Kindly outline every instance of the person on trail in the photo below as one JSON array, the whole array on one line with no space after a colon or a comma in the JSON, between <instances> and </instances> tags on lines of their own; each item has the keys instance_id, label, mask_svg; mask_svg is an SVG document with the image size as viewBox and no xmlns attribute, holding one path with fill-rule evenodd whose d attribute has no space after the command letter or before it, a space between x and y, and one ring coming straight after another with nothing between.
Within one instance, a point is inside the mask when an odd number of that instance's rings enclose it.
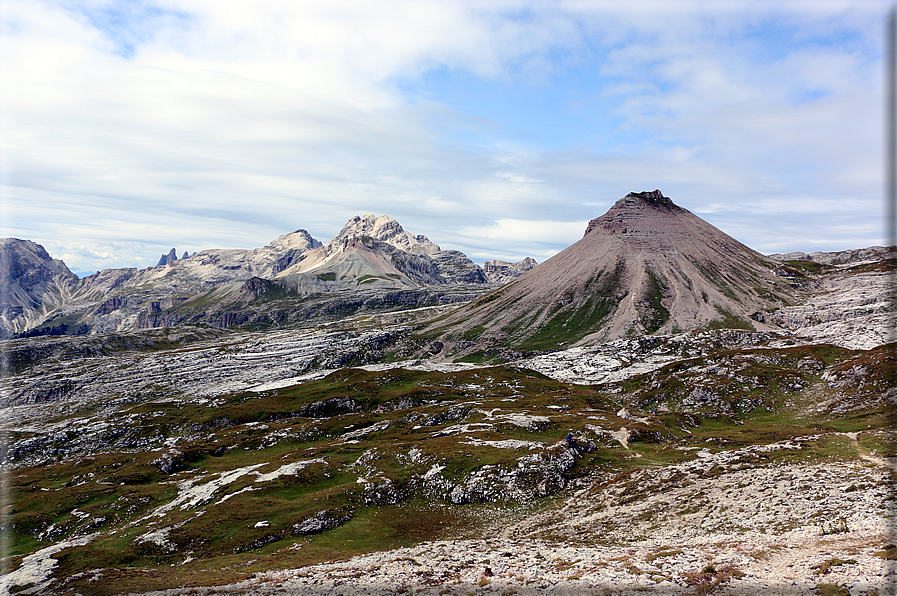
<instances>
[{"instance_id":1,"label":"person on trail","mask_svg":"<svg viewBox=\"0 0 897 596\"><path fill-rule=\"evenodd\" d=\"M572 428L568 433L565 438L568 448L575 449L578 453L584 451L588 453L592 451L595 447L587 440L581 445L579 441L573 434Z\"/></svg>"}]
</instances>

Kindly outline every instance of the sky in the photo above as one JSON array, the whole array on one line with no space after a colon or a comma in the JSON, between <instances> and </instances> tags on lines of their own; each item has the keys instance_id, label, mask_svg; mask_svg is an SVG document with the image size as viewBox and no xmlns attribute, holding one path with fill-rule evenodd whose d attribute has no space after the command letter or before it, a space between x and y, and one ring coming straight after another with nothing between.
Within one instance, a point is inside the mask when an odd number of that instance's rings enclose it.
<instances>
[{"instance_id":1,"label":"sky","mask_svg":"<svg viewBox=\"0 0 897 596\"><path fill-rule=\"evenodd\" d=\"M179 254L213 248L254 248L301 227L325 243L354 215L389 214L413 234L423 234L443 248L461 250L476 262L533 258L541 262L581 238L588 221L603 214L627 192L659 189L674 201L759 252L832 251L883 244L883 33L890 2L882 0L628 0L376 0L238 2L231 0L0 0L0 236L34 240L76 272L151 266L174 246Z\"/></svg>"}]
</instances>

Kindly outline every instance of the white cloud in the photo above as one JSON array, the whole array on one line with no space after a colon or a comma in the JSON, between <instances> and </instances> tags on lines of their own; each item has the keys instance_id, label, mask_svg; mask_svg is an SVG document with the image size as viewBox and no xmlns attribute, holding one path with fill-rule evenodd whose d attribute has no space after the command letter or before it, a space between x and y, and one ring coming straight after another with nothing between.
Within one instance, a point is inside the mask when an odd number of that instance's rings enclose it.
<instances>
[{"instance_id":1,"label":"white cloud","mask_svg":"<svg viewBox=\"0 0 897 596\"><path fill-rule=\"evenodd\" d=\"M144 5L107 1L64 3L6 0L2 16L3 94L4 234L35 238L75 269L148 264L168 248L253 247L301 226L325 242L354 214L389 213L411 231L477 258L543 257L581 237L585 221L598 216L627 191L658 188L693 212L721 215L718 225L743 241L771 248L804 240L834 249L873 243L880 236L862 223L878 213L880 189L880 60L873 50L880 39L884 2L729 2L710 5L702 2L498 1L269 2L251 7L234 1L170 0ZM602 146L543 147L536 141L520 141L535 115L524 114L511 125L490 120L437 94L408 94L407 85L428 89L427 75L437 69L512 89L564 89L586 75L602 79L600 85L569 88L587 114L592 105L613 107L603 118L623 120ZM794 39L761 38L771 22ZM817 207L795 212L796 197L811 197ZM834 215L851 206L849 231ZM477 141L458 141L457 131L469 132ZM131 10L118 22L107 15Z\"/></svg>"},{"instance_id":2,"label":"white cloud","mask_svg":"<svg viewBox=\"0 0 897 596\"><path fill-rule=\"evenodd\" d=\"M588 221L569 222L555 221L541 221L510 219L500 219L487 226L465 227L460 231L467 236L490 239L505 243L525 244L532 243L560 243L571 244L580 239L584 234Z\"/></svg>"}]
</instances>

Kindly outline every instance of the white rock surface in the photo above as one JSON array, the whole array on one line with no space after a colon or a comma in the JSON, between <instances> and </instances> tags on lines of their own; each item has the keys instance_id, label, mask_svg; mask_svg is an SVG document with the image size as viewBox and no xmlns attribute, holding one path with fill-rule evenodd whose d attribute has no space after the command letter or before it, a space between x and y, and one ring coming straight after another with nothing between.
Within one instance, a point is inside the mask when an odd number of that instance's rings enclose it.
<instances>
[{"instance_id":1,"label":"white rock surface","mask_svg":"<svg viewBox=\"0 0 897 596\"><path fill-rule=\"evenodd\" d=\"M12 587L20 587L16 590L16 594L42 594L52 581L53 571L59 562L52 556L67 548L88 544L97 534L93 534L59 542L51 546L44 548L26 556L18 568L0 577L0 596L10 595ZM26 589L20 589L25 586L30 586Z\"/></svg>"},{"instance_id":2,"label":"white rock surface","mask_svg":"<svg viewBox=\"0 0 897 596\"><path fill-rule=\"evenodd\" d=\"M830 343L852 349L869 349L895 340L894 325L897 305L892 304L889 294L895 283L894 272L872 272L868 273L844 273L823 278L801 305L783 307L767 316L766 321L789 330L797 335L817 343Z\"/></svg>"}]
</instances>

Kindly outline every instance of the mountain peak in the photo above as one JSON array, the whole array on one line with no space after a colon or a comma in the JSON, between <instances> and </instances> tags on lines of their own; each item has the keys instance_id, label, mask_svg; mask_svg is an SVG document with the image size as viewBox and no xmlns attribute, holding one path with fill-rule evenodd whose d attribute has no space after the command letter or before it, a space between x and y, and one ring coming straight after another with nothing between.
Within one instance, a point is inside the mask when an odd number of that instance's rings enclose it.
<instances>
[{"instance_id":1,"label":"mountain peak","mask_svg":"<svg viewBox=\"0 0 897 596\"><path fill-rule=\"evenodd\" d=\"M161 256L156 266L163 266L168 264L178 259L175 248L172 248L169 253L161 255Z\"/></svg>"},{"instance_id":2,"label":"mountain peak","mask_svg":"<svg viewBox=\"0 0 897 596\"><path fill-rule=\"evenodd\" d=\"M422 254L435 254L441 250L439 246L431 242L426 236L420 235L415 236L405 231L395 219L387 215L376 216L371 212L362 217L356 216L349 220L340 232L331 242L329 246L334 248L347 245L349 239L361 237L370 237L387 243L406 252Z\"/></svg>"},{"instance_id":3,"label":"mountain peak","mask_svg":"<svg viewBox=\"0 0 897 596\"><path fill-rule=\"evenodd\" d=\"M32 241L13 238L0 239L0 286L4 291L0 293L0 338L4 339L21 332L42 322L48 312L60 305L71 288L78 280L78 276L71 272L62 260L52 258L43 246Z\"/></svg>"},{"instance_id":4,"label":"mountain peak","mask_svg":"<svg viewBox=\"0 0 897 596\"><path fill-rule=\"evenodd\" d=\"M633 206L648 206L667 209L673 211L686 211L675 205L669 197L664 196L658 188L653 191L631 192L616 202L614 207Z\"/></svg>"},{"instance_id":5,"label":"mountain peak","mask_svg":"<svg viewBox=\"0 0 897 596\"><path fill-rule=\"evenodd\" d=\"M623 235L656 234L664 235L678 232L676 222L682 218L675 216L691 215L689 211L677 205L668 197L664 196L659 189L653 191L631 192L615 202L607 213L589 222L584 236L597 232Z\"/></svg>"},{"instance_id":6,"label":"mountain peak","mask_svg":"<svg viewBox=\"0 0 897 596\"><path fill-rule=\"evenodd\" d=\"M489 296L462 307L430 328L445 346L464 355L479 350L500 347L523 351L554 349L559 345L590 344L640 334L669 333L724 325L755 329L751 314L772 308L790 299L794 290L774 272L774 265L754 251L655 191L626 194L605 214L591 221L582 239ZM465 340L476 332L476 343Z\"/></svg>"}]
</instances>

